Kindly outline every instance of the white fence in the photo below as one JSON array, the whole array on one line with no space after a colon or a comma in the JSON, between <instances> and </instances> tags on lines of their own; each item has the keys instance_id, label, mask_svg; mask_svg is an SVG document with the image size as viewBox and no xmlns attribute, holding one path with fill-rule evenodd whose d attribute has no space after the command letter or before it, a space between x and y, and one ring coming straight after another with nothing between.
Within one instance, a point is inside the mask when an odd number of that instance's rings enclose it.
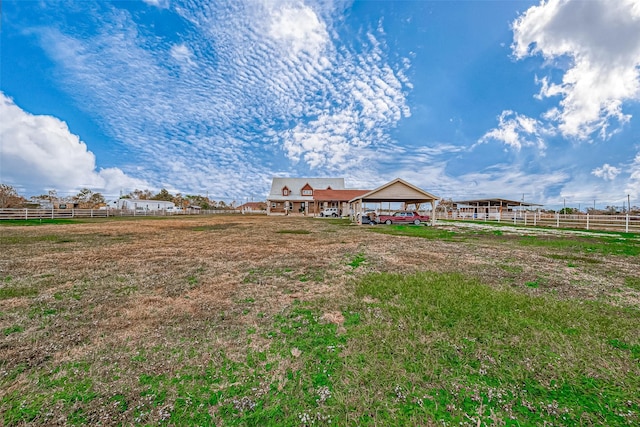
<instances>
[{"instance_id":1,"label":"white fence","mask_svg":"<svg viewBox=\"0 0 640 427\"><path fill-rule=\"evenodd\" d=\"M631 233L640 233L640 216L636 215L606 215L572 214L544 213L525 211L516 211L505 213L496 216L492 212L488 217L486 213L481 213L470 215L459 215L456 211L446 213L438 212L437 219L477 221L482 222L497 222L518 225L595 230L615 231Z\"/></svg>"},{"instance_id":2,"label":"white fence","mask_svg":"<svg viewBox=\"0 0 640 427\"><path fill-rule=\"evenodd\" d=\"M182 212L170 212L163 210L156 211L144 210L106 209L0 209L0 220L55 219L90 218L101 218L127 216L171 216L180 215L221 214L240 213L234 210L220 210L192 211L188 209Z\"/></svg>"}]
</instances>

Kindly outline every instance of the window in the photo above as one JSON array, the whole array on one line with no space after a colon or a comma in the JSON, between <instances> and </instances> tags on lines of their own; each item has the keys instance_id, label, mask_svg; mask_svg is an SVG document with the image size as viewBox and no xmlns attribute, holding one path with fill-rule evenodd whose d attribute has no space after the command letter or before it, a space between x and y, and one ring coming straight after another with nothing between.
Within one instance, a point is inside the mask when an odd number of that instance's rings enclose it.
<instances>
[{"instance_id":1,"label":"window","mask_svg":"<svg viewBox=\"0 0 640 427\"><path fill-rule=\"evenodd\" d=\"M283 187L282 191L282 195L284 196L288 196L289 195L289 191L288 187L284 186L286 187Z\"/></svg>"},{"instance_id":2,"label":"window","mask_svg":"<svg viewBox=\"0 0 640 427\"><path fill-rule=\"evenodd\" d=\"M275 202L274 201L271 205L271 208L276 208L276 206L277 206Z\"/></svg>"},{"instance_id":3,"label":"window","mask_svg":"<svg viewBox=\"0 0 640 427\"><path fill-rule=\"evenodd\" d=\"M313 194L313 190L309 189L306 189L302 190L302 195L305 196L312 196Z\"/></svg>"}]
</instances>

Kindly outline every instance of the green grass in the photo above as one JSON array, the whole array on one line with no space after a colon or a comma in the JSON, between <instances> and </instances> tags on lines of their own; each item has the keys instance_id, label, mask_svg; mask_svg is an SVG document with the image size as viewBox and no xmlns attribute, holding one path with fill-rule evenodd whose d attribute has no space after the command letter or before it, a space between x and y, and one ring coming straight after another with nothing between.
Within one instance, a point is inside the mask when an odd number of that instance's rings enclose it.
<instances>
[{"instance_id":1,"label":"green grass","mask_svg":"<svg viewBox=\"0 0 640 427\"><path fill-rule=\"evenodd\" d=\"M359 253L355 255L351 261L346 265L348 265L354 268L358 268L361 265L366 262L366 258L364 253L363 252L359 252Z\"/></svg>"},{"instance_id":2,"label":"green grass","mask_svg":"<svg viewBox=\"0 0 640 427\"><path fill-rule=\"evenodd\" d=\"M23 327L18 325L16 325L3 329L3 335L6 336L16 333L19 333L24 331L24 329Z\"/></svg>"},{"instance_id":3,"label":"green grass","mask_svg":"<svg viewBox=\"0 0 640 427\"><path fill-rule=\"evenodd\" d=\"M110 349L110 355L128 351L130 363L140 368L112 365L110 357L99 357L30 372L31 381L38 384L37 392L26 395L13 392L0 397L1 419L8 425L42 422L48 408L57 404L67 409L66 424L79 425L97 423L87 409L99 401L141 425L211 425L250 426L353 425L524 425L623 425L640 423L640 407L636 396L640 385L640 340L637 327L639 311L588 302L579 304L495 289L460 275L424 272L413 275L372 274L359 278L351 287L352 296L342 306L343 330L322 318L327 302L297 303L259 325L236 332L236 342L246 342L245 353L230 355L221 347L190 338L190 329L184 331L183 343L193 339L193 347ZM102 391L92 373L107 369L117 375L137 374L134 389ZM147 369L154 360L166 368ZM255 303L254 298L244 297L239 303ZM263 345L249 345L257 338ZM203 365L202 354L209 355Z\"/></svg>"},{"instance_id":4,"label":"green grass","mask_svg":"<svg viewBox=\"0 0 640 427\"><path fill-rule=\"evenodd\" d=\"M46 242L55 243L64 243L73 242L74 240L67 237L56 235L24 236L26 235L16 235L14 236L3 236L0 240L0 245L11 244L30 244Z\"/></svg>"},{"instance_id":5,"label":"green grass","mask_svg":"<svg viewBox=\"0 0 640 427\"><path fill-rule=\"evenodd\" d=\"M34 296L38 294L38 289L31 287L4 286L0 288L0 300L8 299L13 298L27 297Z\"/></svg>"},{"instance_id":6,"label":"green grass","mask_svg":"<svg viewBox=\"0 0 640 427\"><path fill-rule=\"evenodd\" d=\"M79 223L86 222L85 220L73 219L48 219L44 218L42 219L14 220L4 220L0 221L0 226L32 226L52 224L75 224Z\"/></svg>"},{"instance_id":7,"label":"green grass","mask_svg":"<svg viewBox=\"0 0 640 427\"><path fill-rule=\"evenodd\" d=\"M627 278L626 276L624 281L625 285L626 286L635 290L640 291L640 278L638 277L632 277L628 276Z\"/></svg>"},{"instance_id":8,"label":"green grass","mask_svg":"<svg viewBox=\"0 0 640 427\"><path fill-rule=\"evenodd\" d=\"M587 254L630 256L640 256L640 241L634 234L626 233L610 233L605 236L553 236L549 235L541 236L522 236L517 238L518 243L523 246L546 248L561 251L569 251L574 253ZM372 231L385 234L398 235L449 241L464 241L469 238L490 234L495 241L510 241L514 237L505 235L499 230L462 230L455 232L434 227L426 227L406 225L394 225L368 228ZM598 263L598 260L581 255L570 255L576 260L591 263ZM550 257L566 257L568 255L551 255Z\"/></svg>"},{"instance_id":9,"label":"green grass","mask_svg":"<svg viewBox=\"0 0 640 427\"><path fill-rule=\"evenodd\" d=\"M575 237L569 238L565 237L535 236L523 236L519 241L521 245L526 246L539 247L583 253L592 253L605 255L640 256L640 240L621 237L603 237L591 238Z\"/></svg>"},{"instance_id":10,"label":"green grass","mask_svg":"<svg viewBox=\"0 0 640 427\"><path fill-rule=\"evenodd\" d=\"M277 231L277 233L282 234L311 234L311 232L307 230L304 230L300 229L298 230L281 230Z\"/></svg>"},{"instance_id":11,"label":"green grass","mask_svg":"<svg viewBox=\"0 0 640 427\"><path fill-rule=\"evenodd\" d=\"M363 411L358 418L360 425L387 424L400 417L409 425L425 418L448 424L471 423L526 425L573 425L581 423L604 425L623 425L640 422L640 408L636 393L640 387L638 317L638 309L619 309L596 303L577 304L492 289L458 275L422 273L412 276L385 274L368 276L357 285L356 295L380 301L367 306L361 323L350 330L349 356L345 362L346 378L359 378L358 383L367 388L351 394L350 405Z\"/></svg>"},{"instance_id":12,"label":"green grass","mask_svg":"<svg viewBox=\"0 0 640 427\"><path fill-rule=\"evenodd\" d=\"M429 239L448 240L452 240L457 237L460 241L460 234L455 232L434 227L430 227L410 225L381 225L368 228L369 231L386 234L417 237Z\"/></svg>"},{"instance_id":13,"label":"green grass","mask_svg":"<svg viewBox=\"0 0 640 427\"><path fill-rule=\"evenodd\" d=\"M562 254L550 254L546 256L552 259L571 261L577 261L589 264L601 264L602 262L601 260L589 257L583 256L572 255Z\"/></svg>"},{"instance_id":14,"label":"green grass","mask_svg":"<svg viewBox=\"0 0 640 427\"><path fill-rule=\"evenodd\" d=\"M228 222L230 223L225 223L210 225L199 226L195 226L190 228L191 231L211 231L226 230L230 228L235 227L239 225L238 223Z\"/></svg>"}]
</instances>

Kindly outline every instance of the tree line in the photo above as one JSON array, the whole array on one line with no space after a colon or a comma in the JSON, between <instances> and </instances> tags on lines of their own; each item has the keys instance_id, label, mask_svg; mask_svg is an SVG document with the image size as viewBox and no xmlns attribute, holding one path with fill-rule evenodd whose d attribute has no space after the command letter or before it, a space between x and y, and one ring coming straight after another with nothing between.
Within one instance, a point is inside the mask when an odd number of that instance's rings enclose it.
<instances>
[{"instance_id":1,"label":"tree line","mask_svg":"<svg viewBox=\"0 0 640 427\"><path fill-rule=\"evenodd\" d=\"M96 209L106 206L105 197L99 192L95 192L88 188L83 188L76 195L61 197L56 190L51 190L44 194L33 196L28 199L18 193L14 187L6 184L0 184L0 208L37 208L45 205L51 207L69 206L80 209ZM164 188L157 193L147 190L136 189L127 194L122 195L121 198L146 200L172 201L177 207L186 208L197 206L204 210L225 209L232 209L236 206L234 201L229 204L223 201L214 201L205 196L184 194L178 193L174 195Z\"/></svg>"}]
</instances>

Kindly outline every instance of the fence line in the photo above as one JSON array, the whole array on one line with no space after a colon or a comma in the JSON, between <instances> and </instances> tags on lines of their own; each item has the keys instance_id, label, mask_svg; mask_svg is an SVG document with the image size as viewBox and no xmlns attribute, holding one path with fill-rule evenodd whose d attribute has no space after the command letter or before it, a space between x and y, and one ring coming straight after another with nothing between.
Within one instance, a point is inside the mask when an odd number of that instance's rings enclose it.
<instances>
[{"instance_id":1,"label":"fence line","mask_svg":"<svg viewBox=\"0 0 640 427\"><path fill-rule=\"evenodd\" d=\"M640 216L636 215L607 215L573 214L546 213L523 211L504 212L500 215L480 213L471 215L467 214L459 214L455 211L445 213L439 212L436 217L437 219L450 220L469 220L481 222L487 222L510 223L516 225L536 226L558 228L572 228L577 229L628 232L636 233L640 232Z\"/></svg>"},{"instance_id":2,"label":"fence line","mask_svg":"<svg viewBox=\"0 0 640 427\"><path fill-rule=\"evenodd\" d=\"M55 219L90 218L99 218L133 216L168 216L183 215L220 214L241 213L235 210L215 210L197 211L171 212L164 210L153 211L149 210L106 209L0 209L0 220Z\"/></svg>"}]
</instances>

